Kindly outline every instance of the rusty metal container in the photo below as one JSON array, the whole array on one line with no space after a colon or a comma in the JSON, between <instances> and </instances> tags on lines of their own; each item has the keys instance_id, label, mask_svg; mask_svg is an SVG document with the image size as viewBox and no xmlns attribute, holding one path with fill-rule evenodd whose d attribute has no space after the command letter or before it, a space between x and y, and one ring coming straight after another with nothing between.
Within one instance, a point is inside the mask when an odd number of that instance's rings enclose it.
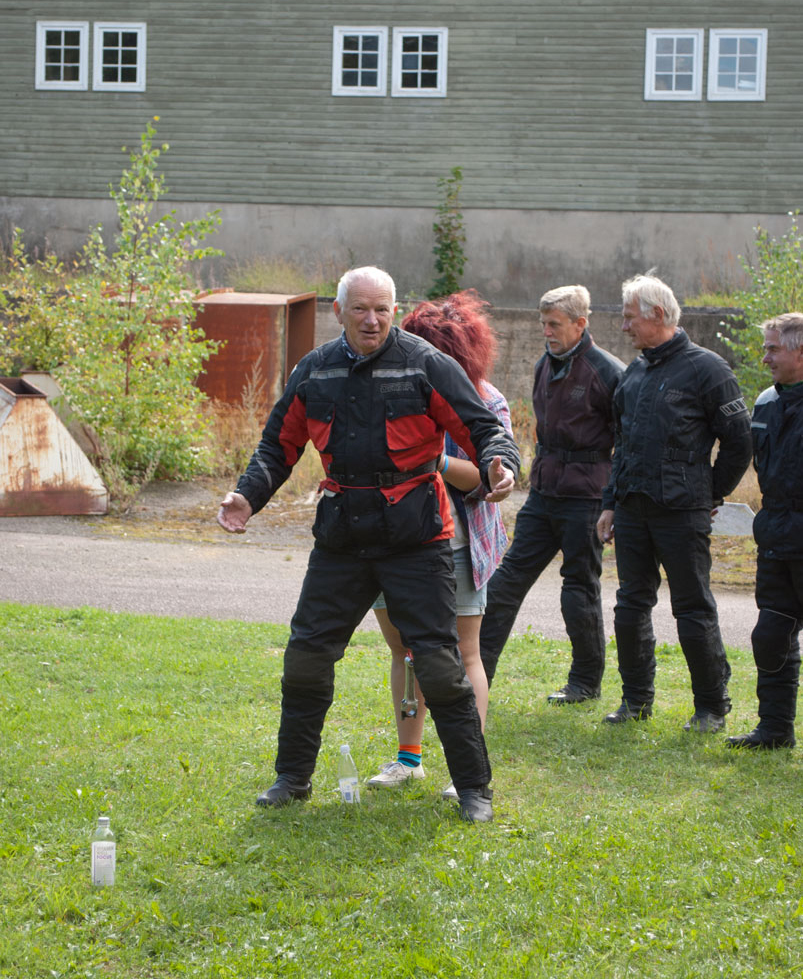
<instances>
[{"instance_id":1,"label":"rusty metal container","mask_svg":"<svg viewBox=\"0 0 803 979\"><path fill-rule=\"evenodd\" d=\"M224 342L221 349L207 361L197 384L209 397L231 405L242 405L245 399L258 404L266 414L280 395L294 366L315 344L316 292L296 295L218 291L197 296L193 303L199 308L195 325L202 329L207 338Z\"/></svg>"},{"instance_id":2,"label":"rusty metal container","mask_svg":"<svg viewBox=\"0 0 803 979\"><path fill-rule=\"evenodd\" d=\"M46 393L24 379L16 377L0 377L0 516L19 516L101 514L108 512L109 494L100 477L82 450L49 403Z\"/></svg>"}]
</instances>

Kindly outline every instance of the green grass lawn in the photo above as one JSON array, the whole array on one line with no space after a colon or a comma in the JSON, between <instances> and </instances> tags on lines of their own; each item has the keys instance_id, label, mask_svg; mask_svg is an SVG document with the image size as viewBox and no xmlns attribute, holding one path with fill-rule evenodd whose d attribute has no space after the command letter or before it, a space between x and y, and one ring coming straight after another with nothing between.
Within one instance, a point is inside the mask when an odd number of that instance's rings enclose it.
<instances>
[{"instance_id":1,"label":"green grass lawn","mask_svg":"<svg viewBox=\"0 0 803 979\"><path fill-rule=\"evenodd\" d=\"M373 977L744 977L803 977L801 750L758 753L727 751L721 738L685 734L681 727L692 711L686 666L677 646L661 647L654 720L613 729L600 719L620 701L613 649L600 704L549 708L544 696L566 678L566 645L526 635L510 641L494 685L487 734L495 775L495 822L469 827L439 795L448 774L431 723L424 738L427 778L395 792L364 792L361 805L347 808L337 799L335 767L340 743L349 742L363 778L394 756L395 736L387 679L388 657L378 634L360 633L341 664L311 801L275 811L256 811L253 798L273 780L284 627L3 605L0 616L0 976L32 977ZM100 813L109 814L119 844L115 887L95 890L90 883L89 838ZM731 732L754 726L754 670L749 652L733 650Z\"/></svg>"}]
</instances>

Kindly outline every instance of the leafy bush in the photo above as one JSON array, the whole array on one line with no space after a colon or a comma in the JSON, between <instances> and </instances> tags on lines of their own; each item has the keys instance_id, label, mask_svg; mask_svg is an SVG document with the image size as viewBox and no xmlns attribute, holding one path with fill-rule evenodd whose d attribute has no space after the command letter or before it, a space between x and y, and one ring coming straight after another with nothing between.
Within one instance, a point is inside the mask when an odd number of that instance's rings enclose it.
<instances>
[{"instance_id":1,"label":"leafy bush","mask_svg":"<svg viewBox=\"0 0 803 979\"><path fill-rule=\"evenodd\" d=\"M770 384L770 376L763 364L763 332L756 328L766 320L782 313L803 310L803 236L797 222L799 211L790 212L791 226L780 238L773 238L766 229L756 227L755 262L740 257L743 266L752 278L750 287L735 294L735 304L743 310L744 326L740 326L732 320L721 325L730 331L719 336L733 353L737 363L736 374L747 401L751 405L759 393Z\"/></svg>"},{"instance_id":2,"label":"leafy bush","mask_svg":"<svg viewBox=\"0 0 803 979\"><path fill-rule=\"evenodd\" d=\"M18 233L12 251L10 275L0 288L9 322L4 338L4 356L54 371L70 405L94 431L102 450L94 461L118 501L150 478L187 478L202 468L202 453L198 446L206 424L201 409L205 397L194 384L205 360L218 348L193 323L196 313L189 270L193 262L221 252L199 246L221 221L215 212L195 221L178 222L174 210L157 219L152 209L166 190L163 177L156 173L158 158L169 146L154 147L155 128L149 120L117 188L110 188L120 227L108 251L99 226L92 231L78 261L78 276L69 282L59 263L32 263L24 258Z\"/></svg>"}]
</instances>

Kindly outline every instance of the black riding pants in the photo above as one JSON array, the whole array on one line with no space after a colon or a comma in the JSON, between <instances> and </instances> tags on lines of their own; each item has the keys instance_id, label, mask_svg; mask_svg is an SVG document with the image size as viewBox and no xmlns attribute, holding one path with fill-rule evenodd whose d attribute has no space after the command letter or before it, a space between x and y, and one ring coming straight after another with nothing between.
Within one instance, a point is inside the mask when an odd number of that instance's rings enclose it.
<instances>
[{"instance_id":1,"label":"black riding pants","mask_svg":"<svg viewBox=\"0 0 803 979\"><path fill-rule=\"evenodd\" d=\"M334 668L355 630L381 590L390 616L407 647L413 651L415 672L444 749L449 772L457 790L483 786L490 782L491 772L472 687L464 671L457 644L454 569L450 541L436 541L377 559L334 552L316 545L311 554L285 654L282 684L282 714L275 771L307 779L313 774L321 740L322 726L334 693Z\"/></svg>"},{"instance_id":2,"label":"black riding pants","mask_svg":"<svg viewBox=\"0 0 803 979\"><path fill-rule=\"evenodd\" d=\"M632 494L615 507L614 521L616 558L619 581L614 618L623 700L634 708L652 705L654 699L655 643L651 612L656 603L662 565L669 588L672 612L676 621L679 641L688 665L696 710L725 715L730 709L727 687L730 671L720 634L716 604L710 589L710 510L674 510L659 505L643 494Z\"/></svg>"},{"instance_id":3,"label":"black riding pants","mask_svg":"<svg viewBox=\"0 0 803 979\"><path fill-rule=\"evenodd\" d=\"M493 679L498 661L527 593L560 550L563 556L560 571L563 579L561 591L561 611L572 648L572 658L568 682L593 694L598 693L605 666L605 642L600 582L602 546L595 533L600 511L600 501L549 497L531 489L527 499L517 515L513 542L489 582L485 615L482 621L480 639L481 656L489 682Z\"/></svg>"}]
</instances>

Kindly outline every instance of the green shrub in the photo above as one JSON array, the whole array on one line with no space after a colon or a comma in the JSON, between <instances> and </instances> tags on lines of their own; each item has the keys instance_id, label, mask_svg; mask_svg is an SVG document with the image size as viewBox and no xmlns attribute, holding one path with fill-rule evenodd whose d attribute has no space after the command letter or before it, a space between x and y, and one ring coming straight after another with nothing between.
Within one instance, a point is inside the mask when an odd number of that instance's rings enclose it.
<instances>
[{"instance_id":1,"label":"green shrub","mask_svg":"<svg viewBox=\"0 0 803 979\"><path fill-rule=\"evenodd\" d=\"M163 177L156 172L159 157L169 146L154 147L155 126L149 121L118 187L110 188L120 228L108 250L99 226L92 231L78 261L77 277L69 281L58 263L32 263L23 257L18 234L12 251L10 276L0 289L10 325L4 338L5 356L54 371L70 405L94 431L102 450L94 461L118 502L150 478L186 478L203 468L202 436L206 423L201 410L205 397L194 383L206 359L218 348L194 324L192 263L221 252L200 246L221 221L216 213L188 222L178 222L174 210L157 219L151 213L166 189Z\"/></svg>"},{"instance_id":2,"label":"green shrub","mask_svg":"<svg viewBox=\"0 0 803 979\"><path fill-rule=\"evenodd\" d=\"M803 237L797 223L799 211L790 212L791 226L780 238L773 238L766 229L756 227L755 259L752 263L746 258L740 257L743 267L751 276L751 286L735 294L735 304L743 310L743 327L732 319L727 323L720 324L728 331L719 335L733 353L737 363L736 374L748 404L752 404L759 393L771 383L770 375L762 363L763 352L763 332L757 328L766 320L782 313L803 310Z\"/></svg>"}]
</instances>

